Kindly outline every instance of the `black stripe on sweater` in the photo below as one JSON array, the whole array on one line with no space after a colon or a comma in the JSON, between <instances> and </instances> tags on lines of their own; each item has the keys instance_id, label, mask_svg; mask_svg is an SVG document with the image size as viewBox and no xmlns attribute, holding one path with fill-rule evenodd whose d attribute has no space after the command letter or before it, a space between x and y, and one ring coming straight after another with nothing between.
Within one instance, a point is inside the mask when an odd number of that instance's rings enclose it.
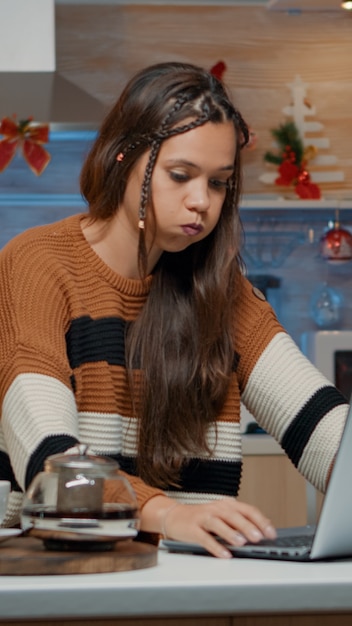
<instances>
[{"instance_id":1,"label":"black stripe on sweater","mask_svg":"<svg viewBox=\"0 0 352 626\"><path fill-rule=\"evenodd\" d=\"M16 480L11 464L9 456L6 452L0 450L0 480L10 481L11 485L11 491L21 492L22 491Z\"/></svg>"},{"instance_id":2,"label":"black stripe on sweater","mask_svg":"<svg viewBox=\"0 0 352 626\"><path fill-rule=\"evenodd\" d=\"M162 488L168 491L180 491L192 493L212 493L223 496L230 496L235 497L238 493L241 479L242 465L242 461L232 462L230 461L193 459L183 467L180 477L180 483L179 487L169 486ZM128 457L120 455L112 456L119 464L121 469L127 473L136 476L136 459L133 457Z\"/></svg>"},{"instance_id":3,"label":"black stripe on sweater","mask_svg":"<svg viewBox=\"0 0 352 626\"><path fill-rule=\"evenodd\" d=\"M84 316L73 320L69 329L66 335L66 346L68 358L72 369L76 368L86 363L104 361L111 365L117 365L125 368L125 335L127 322L121 318L113 317L93 319L88 316ZM240 359L240 355L234 351L232 367L232 371L237 371L238 366ZM133 367L140 369L140 362L136 362ZM74 379L72 382L74 389Z\"/></svg>"},{"instance_id":4,"label":"black stripe on sweater","mask_svg":"<svg viewBox=\"0 0 352 626\"><path fill-rule=\"evenodd\" d=\"M342 394L333 386L325 386L317 391L301 409L288 427L281 442L282 446L293 463L297 467L304 450L312 434L322 418L331 410L339 405L346 404L346 400Z\"/></svg>"},{"instance_id":5,"label":"black stripe on sweater","mask_svg":"<svg viewBox=\"0 0 352 626\"><path fill-rule=\"evenodd\" d=\"M75 437L67 435L51 435L53 436L46 437L39 445L30 457L27 467L25 482L25 488L27 489L35 475L43 470L45 461L48 456L56 454L64 453L65 451L79 443Z\"/></svg>"},{"instance_id":6,"label":"black stripe on sweater","mask_svg":"<svg viewBox=\"0 0 352 626\"><path fill-rule=\"evenodd\" d=\"M72 369L76 368L85 363L104 361L112 365L116 365L125 366L125 353L124 342L126 323L125 321L117 317L102 318L94 320L88 316L84 316L73 320L69 329L66 334L67 355Z\"/></svg>"}]
</instances>

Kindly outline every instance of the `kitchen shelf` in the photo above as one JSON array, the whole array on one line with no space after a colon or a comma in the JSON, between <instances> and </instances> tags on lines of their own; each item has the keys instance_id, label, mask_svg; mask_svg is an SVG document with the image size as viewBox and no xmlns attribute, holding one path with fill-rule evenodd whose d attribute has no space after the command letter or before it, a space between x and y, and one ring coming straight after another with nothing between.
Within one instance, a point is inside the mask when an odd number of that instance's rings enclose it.
<instances>
[{"instance_id":1,"label":"kitchen shelf","mask_svg":"<svg viewBox=\"0 0 352 626\"><path fill-rule=\"evenodd\" d=\"M260 211L275 210L309 210L316 211L329 210L331 211L352 209L352 198L345 199L329 198L318 200L301 200L292 198L288 199L276 196L248 196L244 195L241 204L241 208L244 209Z\"/></svg>"},{"instance_id":2,"label":"kitchen shelf","mask_svg":"<svg viewBox=\"0 0 352 626\"><path fill-rule=\"evenodd\" d=\"M352 199L341 200L333 199L307 201L290 199L290 200L274 197L261 197L259 198L244 196L240 204L241 210L245 210L262 212L291 211L322 211L352 210ZM34 206L39 204L68 206L68 204L85 207L85 202L79 193L18 193L6 192L8 193L0 193L0 206L17 206L22 205Z\"/></svg>"},{"instance_id":3,"label":"kitchen shelf","mask_svg":"<svg viewBox=\"0 0 352 626\"><path fill-rule=\"evenodd\" d=\"M0 194L0 207L38 207L47 206L78 207L84 209L86 208L86 203L80 194L72 193L59 194L57 193L33 193L31 194L7 193L5 194Z\"/></svg>"}]
</instances>

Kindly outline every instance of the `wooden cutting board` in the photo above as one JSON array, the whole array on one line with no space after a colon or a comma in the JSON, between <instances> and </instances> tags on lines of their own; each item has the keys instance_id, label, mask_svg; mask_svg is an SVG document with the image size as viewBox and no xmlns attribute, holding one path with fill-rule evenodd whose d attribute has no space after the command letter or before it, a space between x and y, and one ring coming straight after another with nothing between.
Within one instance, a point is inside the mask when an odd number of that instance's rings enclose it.
<instances>
[{"instance_id":1,"label":"wooden cutting board","mask_svg":"<svg viewBox=\"0 0 352 626\"><path fill-rule=\"evenodd\" d=\"M112 550L102 551L75 551L47 550L41 540L29 537L17 537L1 544L0 549L0 575L7 575L11 576L18 575L48 575L85 574L115 572L139 569L151 567L157 565L157 556L158 550L156 546L131 540L125 540L116 543Z\"/></svg>"}]
</instances>

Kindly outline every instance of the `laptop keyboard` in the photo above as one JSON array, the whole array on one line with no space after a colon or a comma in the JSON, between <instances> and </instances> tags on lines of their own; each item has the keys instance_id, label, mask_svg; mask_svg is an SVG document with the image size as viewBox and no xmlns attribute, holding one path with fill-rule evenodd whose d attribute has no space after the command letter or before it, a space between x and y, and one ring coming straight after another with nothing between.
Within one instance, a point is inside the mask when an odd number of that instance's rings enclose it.
<instances>
[{"instance_id":1,"label":"laptop keyboard","mask_svg":"<svg viewBox=\"0 0 352 626\"><path fill-rule=\"evenodd\" d=\"M292 548L301 547L311 547L313 539L312 535L296 535L298 536L293 536L279 537L273 540L268 539L264 539L259 542L259 544L254 543L249 545L273 546L278 547L294 547Z\"/></svg>"}]
</instances>

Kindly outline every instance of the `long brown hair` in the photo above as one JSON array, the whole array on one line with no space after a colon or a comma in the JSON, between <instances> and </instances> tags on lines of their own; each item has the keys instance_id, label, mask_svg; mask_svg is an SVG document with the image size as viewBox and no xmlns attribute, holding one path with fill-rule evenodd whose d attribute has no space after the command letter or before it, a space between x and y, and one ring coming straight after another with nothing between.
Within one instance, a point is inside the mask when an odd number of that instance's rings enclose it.
<instances>
[{"instance_id":1,"label":"long brown hair","mask_svg":"<svg viewBox=\"0 0 352 626\"><path fill-rule=\"evenodd\" d=\"M126 86L117 102L103 122L100 132L83 167L81 175L81 192L88 202L91 218L108 220L114 215L123 199L129 174L143 153L150 150L141 191L140 217L148 228L147 211L152 210L151 181L154 166L162 142L173 135L186 132L209 121L216 123L232 120L236 131L237 145L233 175L229 184L219 220L213 231L203 240L193 244L183 251L174 253L164 252L154 270L150 294L138 319L129 325L126 341L126 359L133 396L135 392L132 367L138 362L142 373L142 383L137 466L139 473L147 483L158 486L176 485L185 456L201 451L211 452L207 444L207 430L223 406L227 394L234 357L233 326L236 289L241 271L240 247L242 231L238 210L241 185L240 149L248 140L248 129L241 115L234 106L224 85L210 73L202 68L189 64L173 62L154 65L139 72ZM141 278L145 278L147 255L143 229L141 229L138 255ZM118 154L122 155L122 161L115 161Z\"/></svg>"}]
</instances>

